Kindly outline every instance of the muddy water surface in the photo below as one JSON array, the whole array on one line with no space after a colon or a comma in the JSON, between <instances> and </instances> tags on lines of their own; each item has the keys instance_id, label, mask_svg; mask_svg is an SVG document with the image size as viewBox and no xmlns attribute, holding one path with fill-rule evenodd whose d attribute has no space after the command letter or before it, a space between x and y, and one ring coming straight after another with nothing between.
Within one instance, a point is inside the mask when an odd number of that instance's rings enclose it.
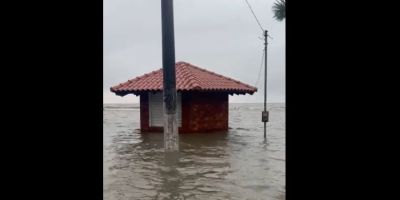
<instances>
[{"instance_id":1,"label":"muddy water surface","mask_svg":"<svg viewBox=\"0 0 400 200\"><path fill-rule=\"evenodd\" d=\"M139 110L136 105L115 105L105 104L104 109L103 125L104 148L104 200L153 199L241 199L264 199L269 200L285 199L285 104L269 104L270 120L268 127L268 142L264 141L263 134L263 125L260 121L263 104L230 104L229 115L229 124L230 128L228 133L180 134L180 152L176 154L166 154L163 150L163 137L162 133L141 134L139 130Z\"/></svg>"}]
</instances>

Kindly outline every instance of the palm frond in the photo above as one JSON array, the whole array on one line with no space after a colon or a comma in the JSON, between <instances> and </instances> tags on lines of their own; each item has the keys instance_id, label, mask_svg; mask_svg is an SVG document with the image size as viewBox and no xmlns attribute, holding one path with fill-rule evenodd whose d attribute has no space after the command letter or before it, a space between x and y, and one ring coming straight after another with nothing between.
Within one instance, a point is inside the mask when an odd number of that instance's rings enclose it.
<instances>
[{"instance_id":1,"label":"palm frond","mask_svg":"<svg viewBox=\"0 0 400 200\"><path fill-rule=\"evenodd\" d=\"M278 21L282 21L286 17L285 12L286 4L285 0L277 0L274 4L272 9L273 9L274 14L274 18L278 20Z\"/></svg>"}]
</instances>

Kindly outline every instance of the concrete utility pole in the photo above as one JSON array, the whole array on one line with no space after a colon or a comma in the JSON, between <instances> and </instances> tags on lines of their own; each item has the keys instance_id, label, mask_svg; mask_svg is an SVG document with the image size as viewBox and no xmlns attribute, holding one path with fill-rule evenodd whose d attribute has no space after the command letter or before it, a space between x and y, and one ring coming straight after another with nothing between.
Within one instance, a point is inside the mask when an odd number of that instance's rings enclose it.
<instances>
[{"instance_id":1,"label":"concrete utility pole","mask_svg":"<svg viewBox=\"0 0 400 200\"><path fill-rule=\"evenodd\" d=\"M173 4L173 0L161 0L162 18L162 49L163 71L163 92L164 124L164 145L165 151L179 151L179 142L177 121L176 106L176 100L177 96L176 89L175 61L174 34Z\"/></svg>"},{"instance_id":2,"label":"concrete utility pole","mask_svg":"<svg viewBox=\"0 0 400 200\"><path fill-rule=\"evenodd\" d=\"M268 44L267 40L268 34L266 29L264 32L265 47L264 49L265 57L265 67L264 88L264 110L262 113L262 122L264 122L264 137L266 140L266 124L268 121L269 116L269 112L267 110L267 44Z\"/></svg>"}]
</instances>

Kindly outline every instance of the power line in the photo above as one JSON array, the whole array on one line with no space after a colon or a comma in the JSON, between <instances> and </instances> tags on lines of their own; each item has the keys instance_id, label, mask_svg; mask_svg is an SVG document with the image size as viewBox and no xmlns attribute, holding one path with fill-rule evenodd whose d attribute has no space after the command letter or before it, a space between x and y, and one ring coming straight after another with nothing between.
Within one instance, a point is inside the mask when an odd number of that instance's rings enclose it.
<instances>
[{"instance_id":1,"label":"power line","mask_svg":"<svg viewBox=\"0 0 400 200\"><path fill-rule=\"evenodd\" d=\"M264 61L265 52L263 49L263 52L260 66L258 75L257 80L255 84L255 87L258 87L258 85L261 73L262 68Z\"/></svg>"},{"instance_id":2,"label":"power line","mask_svg":"<svg viewBox=\"0 0 400 200\"><path fill-rule=\"evenodd\" d=\"M245 1L254 17L257 23L262 31L263 33L264 31L264 30L262 26L254 12L251 6L247 0L245 0ZM257 80L255 84L256 88L258 85L261 73L262 67L264 60L265 52L263 52L262 57L261 63L260 66L258 75ZM262 39L264 38L259 38Z\"/></svg>"},{"instance_id":3,"label":"power line","mask_svg":"<svg viewBox=\"0 0 400 200\"><path fill-rule=\"evenodd\" d=\"M253 10L247 0L244 1L247 3L247 4L254 17L257 22L259 26L263 33L264 31L264 30L260 23Z\"/></svg>"}]
</instances>

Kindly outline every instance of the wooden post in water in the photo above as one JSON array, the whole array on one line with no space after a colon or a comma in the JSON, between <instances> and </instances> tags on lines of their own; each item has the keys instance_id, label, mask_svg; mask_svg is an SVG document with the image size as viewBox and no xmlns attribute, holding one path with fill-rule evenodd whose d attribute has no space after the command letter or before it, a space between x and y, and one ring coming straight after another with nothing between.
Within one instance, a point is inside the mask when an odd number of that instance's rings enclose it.
<instances>
[{"instance_id":1,"label":"wooden post in water","mask_svg":"<svg viewBox=\"0 0 400 200\"><path fill-rule=\"evenodd\" d=\"M268 44L267 40L268 34L266 29L264 32L265 46L264 50L265 56L265 67L264 88L264 110L262 113L262 122L264 122L264 136L265 140L267 139L266 136L266 123L267 123L269 119L269 113L267 110L267 44Z\"/></svg>"},{"instance_id":2,"label":"wooden post in water","mask_svg":"<svg viewBox=\"0 0 400 200\"><path fill-rule=\"evenodd\" d=\"M173 0L161 0L162 18L162 50L163 72L163 99L164 131L164 145L165 151L179 151L179 143L177 122L176 107L176 96L177 98L176 90L175 59L174 36L173 4Z\"/></svg>"}]
</instances>

